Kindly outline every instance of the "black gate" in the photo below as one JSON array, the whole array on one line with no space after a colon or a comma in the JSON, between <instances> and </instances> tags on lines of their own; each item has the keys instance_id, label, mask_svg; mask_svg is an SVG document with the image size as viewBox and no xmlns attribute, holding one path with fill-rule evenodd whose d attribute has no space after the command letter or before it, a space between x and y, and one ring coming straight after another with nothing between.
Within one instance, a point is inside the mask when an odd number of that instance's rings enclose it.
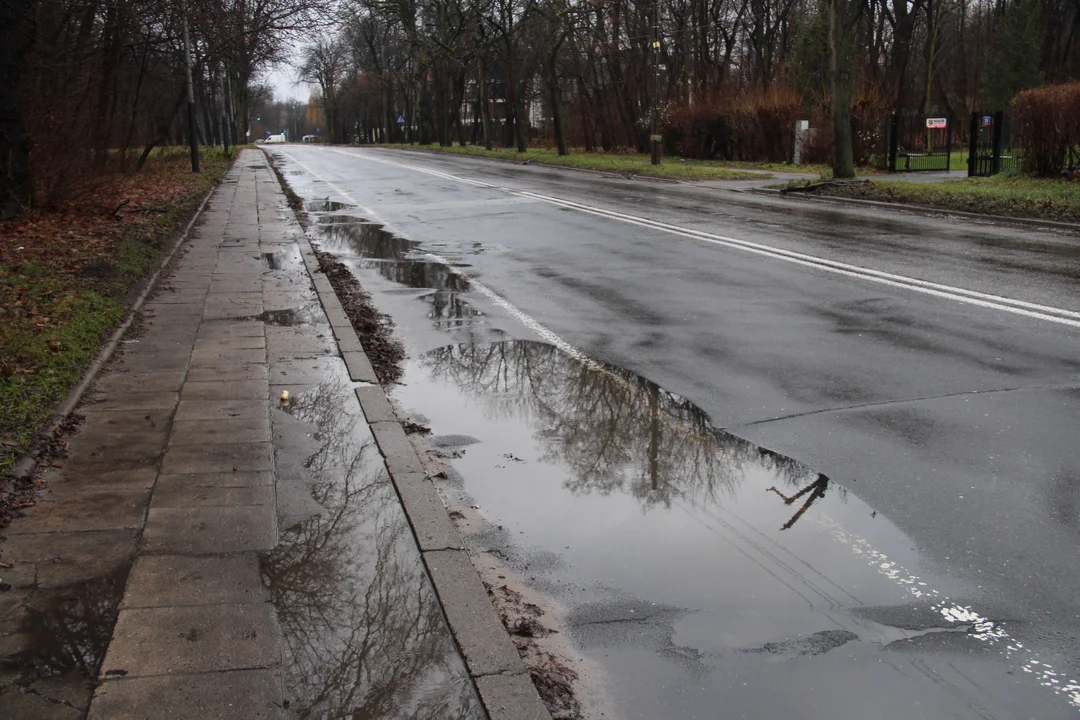
<instances>
[{"instance_id":1,"label":"black gate","mask_svg":"<svg viewBox=\"0 0 1080 720\"><path fill-rule=\"evenodd\" d=\"M890 118L890 140L888 166L889 172L932 171L947 171L951 169L952 138L953 124L949 117L930 117L902 112L896 112Z\"/></svg>"},{"instance_id":2,"label":"black gate","mask_svg":"<svg viewBox=\"0 0 1080 720\"><path fill-rule=\"evenodd\" d=\"M1022 152L1013 144L1011 123L1003 111L998 111L991 113L973 112L971 118L968 165L968 175L974 177L986 177L1005 171L1020 171L1022 162Z\"/></svg>"}]
</instances>

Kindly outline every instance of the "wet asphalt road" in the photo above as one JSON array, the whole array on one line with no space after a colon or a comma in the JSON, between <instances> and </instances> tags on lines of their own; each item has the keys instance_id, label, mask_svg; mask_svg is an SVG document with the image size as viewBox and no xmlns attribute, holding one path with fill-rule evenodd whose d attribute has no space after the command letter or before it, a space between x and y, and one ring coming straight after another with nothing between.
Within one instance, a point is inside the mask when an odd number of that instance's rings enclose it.
<instances>
[{"instance_id":1,"label":"wet asphalt road","mask_svg":"<svg viewBox=\"0 0 1080 720\"><path fill-rule=\"evenodd\" d=\"M361 204L324 217L323 246L353 257L362 282L397 322L412 358L397 400L426 418L447 448L466 435L453 463L462 492L518 537L486 537L567 610L576 648L593 663L599 706L612 717L730 717L1071 717L1080 711L1080 656L1080 542L1080 328L1070 312L1080 311L1080 235L914 213L854 209L680 185L401 152L288 147L283 170L300 195ZM870 279L822 260L939 284L930 294ZM684 237L612 212L711 233L724 241ZM812 256L798 263L739 241ZM965 290L1005 298L960 302ZM385 231L369 232L356 219L385 221ZM582 366L574 349L606 366Z\"/></svg>"}]
</instances>

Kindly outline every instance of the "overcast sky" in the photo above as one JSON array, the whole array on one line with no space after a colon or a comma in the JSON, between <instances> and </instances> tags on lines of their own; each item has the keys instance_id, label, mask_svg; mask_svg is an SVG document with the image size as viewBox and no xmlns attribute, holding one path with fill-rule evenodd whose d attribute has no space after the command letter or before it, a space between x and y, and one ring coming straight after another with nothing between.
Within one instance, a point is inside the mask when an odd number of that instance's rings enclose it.
<instances>
[{"instance_id":1,"label":"overcast sky","mask_svg":"<svg viewBox=\"0 0 1080 720\"><path fill-rule=\"evenodd\" d=\"M285 101L291 98L307 103L310 92L310 86L306 83L296 83L296 70L290 65L282 64L267 73L265 80L273 89L275 101Z\"/></svg>"}]
</instances>

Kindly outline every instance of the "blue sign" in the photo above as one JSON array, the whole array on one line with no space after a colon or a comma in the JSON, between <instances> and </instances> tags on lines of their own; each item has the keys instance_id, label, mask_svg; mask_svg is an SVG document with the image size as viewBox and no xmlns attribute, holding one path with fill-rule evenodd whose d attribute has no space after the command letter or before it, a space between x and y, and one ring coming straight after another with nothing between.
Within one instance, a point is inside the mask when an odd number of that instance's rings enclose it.
<instances>
[{"instance_id":1,"label":"blue sign","mask_svg":"<svg viewBox=\"0 0 1080 720\"><path fill-rule=\"evenodd\" d=\"M984 115L982 118L982 126L986 127L992 125L992 116L988 115Z\"/></svg>"},{"instance_id":2,"label":"blue sign","mask_svg":"<svg viewBox=\"0 0 1080 720\"><path fill-rule=\"evenodd\" d=\"M405 118L402 114L397 117L397 123L400 124L404 124L405 122Z\"/></svg>"}]
</instances>

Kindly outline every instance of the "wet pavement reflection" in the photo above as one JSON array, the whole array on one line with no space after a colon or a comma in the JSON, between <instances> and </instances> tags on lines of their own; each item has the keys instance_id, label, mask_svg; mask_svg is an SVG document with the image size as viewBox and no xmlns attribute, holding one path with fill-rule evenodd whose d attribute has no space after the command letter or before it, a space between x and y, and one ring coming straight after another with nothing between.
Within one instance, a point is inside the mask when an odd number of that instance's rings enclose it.
<instances>
[{"instance_id":1,"label":"wet pavement reflection","mask_svg":"<svg viewBox=\"0 0 1080 720\"><path fill-rule=\"evenodd\" d=\"M286 696L292 717L479 719L485 717L444 620L397 497L358 408L349 410L350 388L334 380L294 395L284 407L275 410L274 425L283 531L280 545L263 559L262 569L286 639Z\"/></svg>"},{"instance_id":2,"label":"wet pavement reflection","mask_svg":"<svg viewBox=\"0 0 1080 720\"><path fill-rule=\"evenodd\" d=\"M18 673L18 684L27 686L40 679L62 677L89 682L96 678L117 619L118 608L130 566L124 565L102 576L54 588L40 589L28 606L20 632L33 639L25 645L30 649L4 659L0 664L0 671Z\"/></svg>"},{"instance_id":3,"label":"wet pavement reflection","mask_svg":"<svg viewBox=\"0 0 1080 720\"><path fill-rule=\"evenodd\" d=\"M381 225L368 222L362 218L350 216L323 216L318 219L316 226L320 246L326 251L337 254L347 253L375 259L402 259L419 244L388 233Z\"/></svg>"},{"instance_id":4,"label":"wet pavement reflection","mask_svg":"<svg viewBox=\"0 0 1080 720\"><path fill-rule=\"evenodd\" d=\"M314 304L306 306L276 310L267 310L251 318L274 326L296 326L316 323L323 317L320 308Z\"/></svg>"},{"instance_id":5,"label":"wet pavement reflection","mask_svg":"<svg viewBox=\"0 0 1080 720\"><path fill-rule=\"evenodd\" d=\"M305 205L307 211L315 213L335 212L355 209L354 205L349 204L336 201L332 201L328 198L308 201Z\"/></svg>"},{"instance_id":6,"label":"wet pavement reflection","mask_svg":"<svg viewBox=\"0 0 1080 720\"><path fill-rule=\"evenodd\" d=\"M715 717L719 706L729 718L987 718L1071 717L1076 690L1011 637L1008 622L995 617L992 598L944 573L923 558L904 533L852 493L809 468L713 427L707 415L692 403L624 369L580 361L549 345L524 340L443 347L413 360L395 394L402 406L431 424L433 448L452 468L440 489L463 522L468 541L486 562L501 564L565 608L569 634L582 655L601 669L597 692L609 698L612 716L645 719Z\"/></svg>"},{"instance_id":7,"label":"wet pavement reflection","mask_svg":"<svg viewBox=\"0 0 1080 720\"><path fill-rule=\"evenodd\" d=\"M420 244L395 235L378 224L366 222L361 218L349 216L326 216L319 218L316 228L320 249L336 255L353 256L364 260L366 266L373 268L386 279L412 288L446 290L465 293L469 288L468 280L444 264L427 259L422 255L412 255Z\"/></svg>"}]
</instances>

